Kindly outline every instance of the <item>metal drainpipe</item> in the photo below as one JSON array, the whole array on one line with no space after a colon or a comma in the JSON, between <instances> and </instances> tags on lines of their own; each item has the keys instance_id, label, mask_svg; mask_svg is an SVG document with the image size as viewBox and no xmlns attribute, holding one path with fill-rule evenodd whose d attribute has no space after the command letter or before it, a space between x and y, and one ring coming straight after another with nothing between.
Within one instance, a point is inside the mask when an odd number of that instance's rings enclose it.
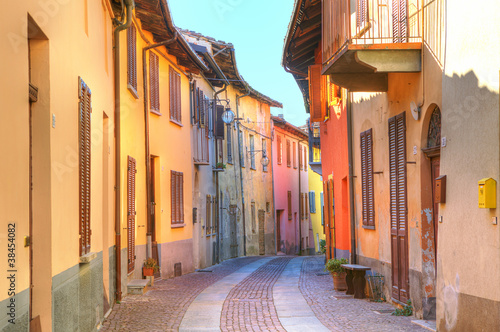
<instances>
[{"instance_id":1,"label":"metal drainpipe","mask_svg":"<svg viewBox=\"0 0 500 332\"><path fill-rule=\"evenodd\" d=\"M278 245L281 245L277 243L277 235L276 228L277 230L276 224L281 221L277 220L275 205L275 190L274 181L273 152L273 140L274 134L273 136L274 128L274 123L271 119L271 140L270 138L271 146L271 156L270 163L271 167L272 185L273 204L274 226L275 250L275 254L277 254L278 250Z\"/></svg>"},{"instance_id":2,"label":"metal drainpipe","mask_svg":"<svg viewBox=\"0 0 500 332\"><path fill-rule=\"evenodd\" d=\"M144 47L142 52L143 64L143 78L144 100L145 137L146 180L146 200L147 222L147 230L146 237L147 235L146 257L148 258L152 257L152 224L151 211L154 207L153 202L151 202L151 184L150 151L149 128L148 94L147 75L146 54L148 50L173 43L177 40L178 34L176 32L173 38L154 44Z\"/></svg>"},{"instance_id":3,"label":"metal drainpipe","mask_svg":"<svg viewBox=\"0 0 500 332\"><path fill-rule=\"evenodd\" d=\"M219 174L220 173L216 172L216 193L218 210L217 217L217 230L216 239L217 255L216 264L220 263L220 254L221 250L220 249L221 227L220 228L221 222L220 223L221 215L221 207L219 187ZM216 100L218 95L223 92L228 88L226 83L223 88L215 93L213 99ZM217 139L214 138L215 144L215 157L218 161L218 144ZM215 111L214 113L216 116L216 102L214 102L214 107Z\"/></svg>"},{"instance_id":4,"label":"metal drainpipe","mask_svg":"<svg viewBox=\"0 0 500 332\"><path fill-rule=\"evenodd\" d=\"M347 125L348 145L349 179L349 189L350 211L351 240L351 264L356 264L357 260L356 253L355 214L355 209L353 185L353 166L352 127L352 111L351 96L351 92L347 91Z\"/></svg>"},{"instance_id":5,"label":"metal drainpipe","mask_svg":"<svg viewBox=\"0 0 500 332\"><path fill-rule=\"evenodd\" d=\"M120 137L121 133L120 122L120 112L121 110L120 97L120 42L119 35L120 31L127 29L132 23L132 13L135 6L134 0L125 0L125 4L127 12L127 18L125 23L116 27L114 31L114 39L115 43L114 50L114 81L115 89L114 93L115 101L114 119L115 123L115 235L116 277L116 301L121 301L122 297L121 286L121 205L121 187L120 182L121 172L120 168L121 164L120 160L121 156L121 144Z\"/></svg>"},{"instance_id":6,"label":"metal drainpipe","mask_svg":"<svg viewBox=\"0 0 500 332\"><path fill-rule=\"evenodd\" d=\"M241 163L242 165L242 159L246 157L241 153L242 146L240 131L240 123L238 119L237 126L238 144L238 148L240 159L240 180L241 192L242 206L243 228L244 256L246 256L246 230L245 207L245 203L244 194L243 179ZM239 101L240 99L250 95L250 91L247 86L248 92L244 95L240 96L236 96L236 102L237 118L239 118Z\"/></svg>"},{"instance_id":7,"label":"metal drainpipe","mask_svg":"<svg viewBox=\"0 0 500 332\"><path fill-rule=\"evenodd\" d=\"M298 173L299 193L299 255L302 255L302 249L303 251L302 244L302 207L303 209L301 202L301 172L300 165L299 165L298 169ZM297 144L297 146L299 149L299 157L301 153L300 150L300 144L301 142L305 142L307 140L299 140ZM303 162L303 168L304 168L306 160L305 156L304 155Z\"/></svg>"}]
</instances>

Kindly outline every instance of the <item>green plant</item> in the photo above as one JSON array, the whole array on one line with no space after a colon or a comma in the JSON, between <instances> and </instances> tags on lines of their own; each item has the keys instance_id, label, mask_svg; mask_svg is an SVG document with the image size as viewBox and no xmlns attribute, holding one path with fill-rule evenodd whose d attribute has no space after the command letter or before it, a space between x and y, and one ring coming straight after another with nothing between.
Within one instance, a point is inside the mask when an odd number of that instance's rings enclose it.
<instances>
[{"instance_id":1,"label":"green plant","mask_svg":"<svg viewBox=\"0 0 500 332\"><path fill-rule=\"evenodd\" d=\"M159 265L158 267L157 262L153 257L152 259L151 257L144 260L144 264L143 266L148 269L152 268L155 272L159 270Z\"/></svg>"},{"instance_id":2,"label":"green plant","mask_svg":"<svg viewBox=\"0 0 500 332\"><path fill-rule=\"evenodd\" d=\"M339 274L345 272L345 269L340 265L344 264L348 264L348 259L344 258L339 259L335 258L333 259L329 259L325 265L325 270L331 273L335 274Z\"/></svg>"},{"instance_id":3,"label":"green plant","mask_svg":"<svg viewBox=\"0 0 500 332\"><path fill-rule=\"evenodd\" d=\"M326 240L322 239L321 239L319 244L320 248L320 252L323 254L327 253L326 252Z\"/></svg>"},{"instance_id":4,"label":"green plant","mask_svg":"<svg viewBox=\"0 0 500 332\"><path fill-rule=\"evenodd\" d=\"M218 162L216 165L216 169L226 169L226 164L222 163L223 162Z\"/></svg>"},{"instance_id":5,"label":"green plant","mask_svg":"<svg viewBox=\"0 0 500 332\"><path fill-rule=\"evenodd\" d=\"M413 309L411 300L408 300L406 305L401 309L399 308L394 311L391 315L398 316L411 316L413 313Z\"/></svg>"}]
</instances>

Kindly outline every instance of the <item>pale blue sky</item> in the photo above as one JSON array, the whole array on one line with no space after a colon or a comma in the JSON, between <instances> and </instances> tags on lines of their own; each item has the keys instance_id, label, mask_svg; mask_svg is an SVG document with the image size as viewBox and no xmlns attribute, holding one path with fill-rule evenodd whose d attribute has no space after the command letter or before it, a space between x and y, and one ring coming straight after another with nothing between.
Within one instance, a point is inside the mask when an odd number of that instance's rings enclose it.
<instances>
[{"instance_id":1,"label":"pale blue sky","mask_svg":"<svg viewBox=\"0 0 500 332\"><path fill-rule=\"evenodd\" d=\"M297 126L304 124L308 116L305 112L302 96L298 87L291 74L285 72L281 64L282 53L284 40L292 12L294 0L168 0L174 23L179 28L188 29L234 45L238 68L240 73L253 88L283 104L283 109L271 108L273 115L284 113L285 119Z\"/></svg>"}]
</instances>

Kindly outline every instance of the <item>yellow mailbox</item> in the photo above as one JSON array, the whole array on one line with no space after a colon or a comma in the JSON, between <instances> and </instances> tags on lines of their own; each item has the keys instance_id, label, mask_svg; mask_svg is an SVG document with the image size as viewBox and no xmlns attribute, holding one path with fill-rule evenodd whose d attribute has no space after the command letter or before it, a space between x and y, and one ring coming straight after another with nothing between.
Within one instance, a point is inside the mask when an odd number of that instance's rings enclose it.
<instances>
[{"instance_id":1,"label":"yellow mailbox","mask_svg":"<svg viewBox=\"0 0 500 332\"><path fill-rule=\"evenodd\" d=\"M479 192L478 202L479 204L479 208L496 208L496 181L491 178L483 178L478 182Z\"/></svg>"}]
</instances>

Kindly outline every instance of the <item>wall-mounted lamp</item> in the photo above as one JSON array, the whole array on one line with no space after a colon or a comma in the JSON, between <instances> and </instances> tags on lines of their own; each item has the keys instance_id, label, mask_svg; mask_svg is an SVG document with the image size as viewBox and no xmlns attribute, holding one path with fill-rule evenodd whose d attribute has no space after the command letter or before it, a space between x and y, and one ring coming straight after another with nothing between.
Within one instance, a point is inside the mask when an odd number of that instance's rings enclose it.
<instances>
[{"instance_id":1,"label":"wall-mounted lamp","mask_svg":"<svg viewBox=\"0 0 500 332\"><path fill-rule=\"evenodd\" d=\"M253 156L260 152L262 152L262 157L261 161L260 161L263 166L268 166L268 165L270 161L268 157L267 156L266 150L255 150L251 151L248 151L248 154L250 154L250 156Z\"/></svg>"}]
</instances>

